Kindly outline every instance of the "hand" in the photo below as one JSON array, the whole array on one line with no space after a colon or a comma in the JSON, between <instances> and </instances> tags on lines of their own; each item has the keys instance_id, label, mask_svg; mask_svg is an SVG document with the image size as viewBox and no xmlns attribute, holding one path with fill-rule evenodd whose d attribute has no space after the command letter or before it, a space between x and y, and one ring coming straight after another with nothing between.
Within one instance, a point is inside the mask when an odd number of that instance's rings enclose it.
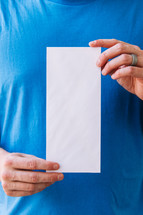
<instances>
[{"instance_id":1,"label":"hand","mask_svg":"<svg viewBox=\"0 0 143 215\"><path fill-rule=\"evenodd\" d=\"M5 192L8 196L18 197L19 196L26 196L34 194L39 192L43 190L57 181L61 181L64 177L62 173L52 172L41 172L31 171L34 170L55 170L59 169L59 164L41 159L36 157L32 155L23 154L19 153L7 153L4 157L1 162L0 174L1 180L2 185Z\"/></svg>"},{"instance_id":2,"label":"hand","mask_svg":"<svg viewBox=\"0 0 143 215\"><path fill-rule=\"evenodd\" d=\"M98 39L100 40L93 41L88 44L92 47L102 47L109 48L103 52L100 56L97 62L97 66L98 66L102 68L102 74L105 75L111 75L111 78L115 80L123 87L130 92L136 95L141 99L143 100L143 50L142 50L137 46L133 45L114 39ZM137 65L135 66L131 66L132 61L132 57L131 54L133 54L137 55L138 61ZM107 61L111 59L113 60L109 61Z\"/></svg>"}]
</instances>

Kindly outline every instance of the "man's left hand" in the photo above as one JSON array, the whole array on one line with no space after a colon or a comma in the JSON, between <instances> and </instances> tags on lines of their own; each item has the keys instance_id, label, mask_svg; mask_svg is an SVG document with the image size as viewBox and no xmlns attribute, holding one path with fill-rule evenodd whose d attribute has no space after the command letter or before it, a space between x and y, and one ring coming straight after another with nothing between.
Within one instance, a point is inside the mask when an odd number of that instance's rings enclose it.
<instances>
[{"instance_id":1,"label":"man's left hand","mask_svg":"<svg viewBox=\"0 0 143 215\"><path fill-rule=\"evenodd\" d=\"M141 50L139 46L129 44L115 39L100 39L91 42L88 44L92 47L102 47L107 48L100 56L96 63L97 65L98 66L102 68L102 74L105 75L110 75L112 79L117 80L120 85L130 92L136 95L141 99L143 100L143 50ZM133 59L131 54L135 54L137 57L137 65L135 66L131 66L132 62Z\"/></svg>"}]
</instances>

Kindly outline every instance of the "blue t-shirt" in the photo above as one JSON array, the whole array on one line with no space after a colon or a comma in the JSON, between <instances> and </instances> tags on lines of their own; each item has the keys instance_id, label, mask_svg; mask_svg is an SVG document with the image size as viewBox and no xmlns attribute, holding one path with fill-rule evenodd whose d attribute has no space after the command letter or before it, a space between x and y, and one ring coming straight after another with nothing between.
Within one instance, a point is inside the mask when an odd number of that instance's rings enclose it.
<instances>
[{"instance_id":1,"label":"blue t-shirt","mask_svg":"<svg viewBox=\"0 0 143 215\"><path fill-rule=\"evenodd\" d=\"M87 47L89 41L101 38L114 38L140 46L143 50L143 0L127 0L60 0L1 0L0 3L0 139L0 146L10 152L17 152L31 154L46 159L46 47ZM8 197L4 192L0 184L0 214L5 215L30 215L34 214L47 215L113 215L143 215L143 102L138 98L124 89L114 80L108 76L102 78L101 82L102 86L101 93L101 124L101 174L82 174L66 173L63 181L58 182L41 192L27 197Z\"/></svg>"}]
</instances>

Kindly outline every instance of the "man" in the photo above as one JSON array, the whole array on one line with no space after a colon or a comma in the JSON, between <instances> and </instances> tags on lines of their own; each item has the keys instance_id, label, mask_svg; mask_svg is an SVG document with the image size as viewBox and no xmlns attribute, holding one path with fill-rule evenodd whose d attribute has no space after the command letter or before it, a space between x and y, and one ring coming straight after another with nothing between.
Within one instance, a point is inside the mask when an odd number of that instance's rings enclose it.
<instances>
[{"instance_id":1,"label":"man","mask_svg":"<svg viewBox=\"0 0 143 215\"><path fill-rule=\"evenodd\" d=\"M0 4L0 134L1 138L0 161L0 177L1 181L0 192L0 214L37 214L68 215L73 214L126 215L143 214L143 101L143 25L143 4L141 0L132 2L119 0L115 1L106 0L32 0L28 1L16 0L2 0ZM60 164L45 160L46 152L46 70L46 47L52 46L59 47L86 47L88 44L93 47L103 47L102 52L97 65L102 67L102 83L101 138L101 174L75 174L49 173L41 171L58 169Z\"/></svg>"}]
</instances>

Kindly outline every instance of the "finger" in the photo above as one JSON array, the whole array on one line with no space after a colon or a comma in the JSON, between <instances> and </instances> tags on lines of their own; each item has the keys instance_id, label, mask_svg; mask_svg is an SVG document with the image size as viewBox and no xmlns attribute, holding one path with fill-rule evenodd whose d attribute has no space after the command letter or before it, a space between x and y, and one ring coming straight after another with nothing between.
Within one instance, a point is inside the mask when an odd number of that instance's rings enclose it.
<instances>
[{"instance_id":1,"label":"finger","mask_svg":"<svg viewBox=\"0 0 143 215\"><path fill-rule=\"evenodd\" d=\"M106 63L102 71L102 74L105 75L109 74L110 73L114 70L116 70L123 65L129 66L130 64L131 66L132 60L132 56L127 54L123 54L121 55L118 57L117 57Z\"/></svg>"},{"instance_id":2,"label":"finger","mask_svg":"<svg viewBox=\"0 0 143 215\"><path fill-rule=\"evenodd\" d=\"M2 180L5 181L15 181L31 183L39 183L52 182L59 181L63 180L64 176L62 173L56 173L58 172L54 173L42 172L26 171L10 171L9 169L9 171L2 173Z\"/></svg>"},{"instance_id":3,"label":"finger","mask_svg":"<svg viewBox=\"0 0 143 215\"><path fill-rule=\"evenodd\" d=\"M126 65L123 65L121 66L117 69L111 70L113 71L108 74L110 75L111 77L113 73L114 73L119 69L126 67Z\"/></svg>"},{"instance_id":4,"label":"finger","mask_svg":"<svg viewBox=\"0 0 143 215\"><path fill-rule=\"evenodd\" d=\"M138 78L143 78L143 69L138 67L129 66L121 69L119 69L113 74L111 76L112 79L118 79L124 77L130 76Z\"/></svg>"},{"instance_id":5,"label":"finger","mask_svg":"<svg viewBox=\"0 0 143 215\"><path fill-rule=\"evenodd\" d=\"M93 41L89 42L89 46L94 47L100 47L109 48L117 44L117 43L121 43L122 41L114 39L100 39Z\"/></svg>"},{"instance_id":6,"label":"finger","mask_svg":"<svg viewBox=\"0 0 143 215\"><path fill-rule=\"evenodd\" d=\"M8 196L11 196L11 197L22 197L22 196L30 196L30 195L36 194L36 193L40 192L40 191L35 191L35 192L32 192L32 191L12 191L12 190L7 191L6 193ZM42 191L42 190L41 191Z\"/></svg>"},{"instance_id":7,"label":"finger","mask_svg":"<svg viewBox=\"0 0 143 215\"><path fill-rule=\"evenodd\" d=\"M119 43L117 44L103 52L100 56L97 61L97 66L103 67L102 66L106 63L107 63L108 60L116 57L122 54L136 54L138 56L142 53L132 45L130 45L123 43Z\"/></svg>"},{"instance_id":8,"label":"finger","mask_svg":"<svg viewBox=\"0 0 143 215\"><path fill-rule=\"evenodd\" d=\"M58 163L49 161L39 158L38 158L34 156L30 156L28 157L16 156L14 159L13 156L8 156L7 160L5 161L5 165L8 166L12 167L13 168L19 169L36 170L56 170L60 168L58 167L60 167Z\"/></svg>"},{"instance_id":9,"label":"finger","mask_svg":"<svg viewBox=\"0 0 143 215\"><path fill-rule=\"evenodd\" d=\"M30 183L14 182L3 182L2 185L4 190L11 190L24 191L28 191L33 192L45 189L47 187L53 184L54 183L38 183L36 184Z\"/></svg>"},{"instance_id":10,"label":"finger","mask_svg":"<svg viewBox=\"0 0 143 215\"><path fill-rule=\"evenodd\" d=\"M99 39L97 40L96 40L89 42L89 46L94 47L98 47L109 48L119 43L122 43L130 45L132 44L126 43L125 42L115 39ZM138 45L133 45L136 49L141 50L140 47L136 46Z\"/></svg>"}]
</instances>

